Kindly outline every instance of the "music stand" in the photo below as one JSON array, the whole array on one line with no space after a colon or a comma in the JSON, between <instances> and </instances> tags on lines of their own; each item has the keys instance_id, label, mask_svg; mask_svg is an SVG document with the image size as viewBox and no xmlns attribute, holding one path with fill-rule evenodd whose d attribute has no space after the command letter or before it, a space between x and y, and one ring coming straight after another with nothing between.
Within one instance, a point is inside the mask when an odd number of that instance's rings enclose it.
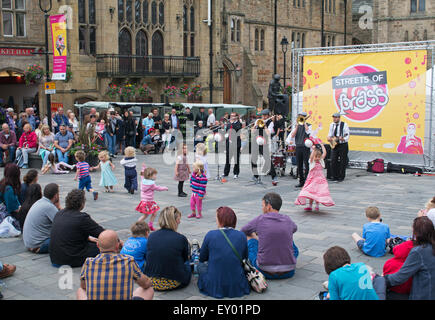
<instances>
[{"instance_id":1,"label":"music stand","mask_svg":"<svg viewBox=\"0 0 435 320\"><path fill-rule=\"evenodd\" d=\"M258 173L258 177L257 181L253 181L246 184L246 186L250 186L259 185L263 186L264 188L268 188L267 187L263 182L261 177L263 176L259 174ZM263 164L261 167L263 167L265 160L264 159L263 155L259 155L259 157L257 163L257 171L258 169L258 164Z\"/></svg>"}]
</instances>

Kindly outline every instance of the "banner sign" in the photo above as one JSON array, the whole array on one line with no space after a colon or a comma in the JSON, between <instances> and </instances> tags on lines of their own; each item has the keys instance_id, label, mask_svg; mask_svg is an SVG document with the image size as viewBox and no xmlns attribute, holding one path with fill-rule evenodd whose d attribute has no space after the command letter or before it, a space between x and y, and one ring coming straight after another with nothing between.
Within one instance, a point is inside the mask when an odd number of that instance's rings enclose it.
<instances>
[{"instance_id":1,"label":"banner sign","mask_svg":"<svg viewBox=\"0 0 435 320\"><path fill-rule=\"evenodd\" d=\"M339 112L341 116L341 120L349 125L350 130L349 149L356 151L381 152L413 154L423 154L425 120L427 51L419 50L417 51L407 51L372 53L312 56L304 56L304 75L303 110L311 115L308 122L312 124L313 134L326 142L332 118L332 114Z\"/></svg>"},{"instance_id":2,"label":"banner sign","mask_svg":"<svg viewBox=\"0 0 435 320\"><path fill-rule=\"evenodd\" d=\"M9 48L1 47L0 50L0 55L3 56L30 56L34 55L31 53L35 52L35 49L34 48L30 49L28 48Z\"/></svg>"},{"instance_id":3,"label":"banner sign","mask_svg":"<svg viewBox=\"0 0 435 320\"><path fill-rule=\"evenodd\" d=\"M57 15L55 16L50 16L50 21L52 37L53 51L53 67L52 80L66 80L67 62L67 42L66 19L66 15Z\"/></svg>"}]
</instances>

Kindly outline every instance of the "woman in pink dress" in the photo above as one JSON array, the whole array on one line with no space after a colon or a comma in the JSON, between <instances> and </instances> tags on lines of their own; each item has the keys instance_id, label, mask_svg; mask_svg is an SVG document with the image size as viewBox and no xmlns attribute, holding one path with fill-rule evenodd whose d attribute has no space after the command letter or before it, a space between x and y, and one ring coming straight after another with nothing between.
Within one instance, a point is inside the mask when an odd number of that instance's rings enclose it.
<instances>
[{"instance_id":1,"label":"woman in pink dress","mask_svg":"<svg viewBox=\"0 0 435 320\"><path fill-rule=\"evenodd\" d=\"M325 206L333 206L335 204L330 195L328 184L323 172L324 166L324 159L326 155L326 151L324 145L320 144L322 150L321 150L313 144L313 150L311 153L309 163L310 170L303 188L299 194L295 202L296 205L305 205L308 199L310 204L303 210L308 211L312 211L312 207L314 200L316 203L315 211L319 211L319 202Z\"/></svg>"}]
</instances>

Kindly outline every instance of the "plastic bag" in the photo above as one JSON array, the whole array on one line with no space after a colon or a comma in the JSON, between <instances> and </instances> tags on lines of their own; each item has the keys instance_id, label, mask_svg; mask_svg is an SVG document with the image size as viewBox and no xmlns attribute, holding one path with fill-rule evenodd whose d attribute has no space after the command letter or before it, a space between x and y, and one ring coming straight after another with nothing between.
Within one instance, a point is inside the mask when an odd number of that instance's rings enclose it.
<instances>
[{"instance_id":1,"label":"plastic bag","mask_svg":"<svg viewBox=\"0 0 435 320\"><path fill-rule=\"evenodd\" d=\"M20 232L18 225L17 227L15 226L19 223L13 218L14 217L8 216L1 222L0 227L0 238L7 238L16 237L20 235L21 235L21 230Z\"/></svg>"}]
</instances>

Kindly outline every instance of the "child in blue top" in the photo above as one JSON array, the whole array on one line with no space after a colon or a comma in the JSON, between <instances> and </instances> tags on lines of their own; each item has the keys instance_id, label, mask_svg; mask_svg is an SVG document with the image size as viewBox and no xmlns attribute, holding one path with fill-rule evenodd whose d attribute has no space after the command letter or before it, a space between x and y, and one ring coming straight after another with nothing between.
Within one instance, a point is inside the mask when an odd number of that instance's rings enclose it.
<instances>
[{"instance_id":1,"label":"child in blue top","mask_svg":"<svg viewBox=\"0 0 435 320\"><path fill-rule=\"evenodd\" d=\"M120 253L121 254L129 255L133 257L135 261L143 273L145 266L146 251L147 245L147 240L150 233L150 229L147 222L139 222L134 223L131 228L132 236L126 240Z\"/></svg>"},{"instance_id":2,"label":"child in blue top","mask_svg":"<svg viewBox=\"0 0 435 320\"><path fill-rule=\"evenodd\" d=\"M386 251L386 247L391 237L390 230L388 225L382 223L381 215L379 209L376 207L368 207L366 210L366 216L369 222L363 226L363 231L362 238L357 234L353 232L352 237L356 243L359 249L361 249L366 255L374 257L381 257L385 255Z\"/></svg>"},{"instance_id":3,"label":"child in blue top","mask_svg":"<svg viewBox=\"0 0 435 320\"><path fill-rule=\"evenodd\" d=\"M330 300L379 300L378 296L373 285L371 273L364 263L355 263L351 264L351 259L346 250L337 246L335 246L328 249L323 256L325 271L329 276L328 287L329 293L327 297Z\"/></svg>"}]
</instances>

